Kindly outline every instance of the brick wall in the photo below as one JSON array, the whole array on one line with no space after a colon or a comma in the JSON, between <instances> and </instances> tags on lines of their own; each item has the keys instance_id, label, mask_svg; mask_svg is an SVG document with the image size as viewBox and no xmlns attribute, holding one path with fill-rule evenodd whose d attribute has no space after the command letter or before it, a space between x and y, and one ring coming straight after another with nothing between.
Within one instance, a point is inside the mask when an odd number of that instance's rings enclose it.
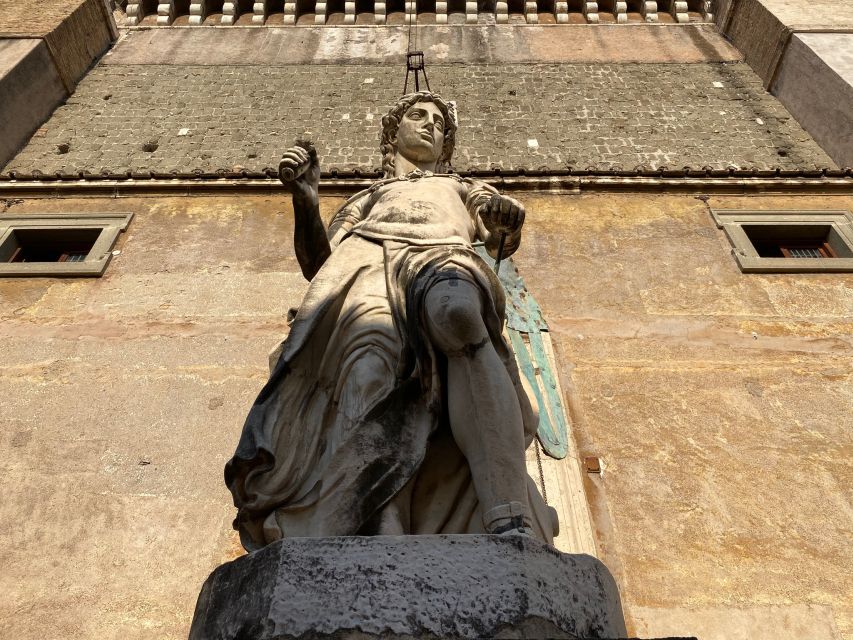
<instances>
[{"instance_id":1,"label":"brick wall","mask_svg":"<svg viewBox=\"0 0 853 640\"><path fill-rule=\"evenodd\" d=\"M744 64L506 64L502 65L433 65L430 69L431 88L458 102L461 124L454 164L457 170L613 169L707 167L807 170L835 165L774 98L764 91L758 77ZM378 65L249 66L110 65L98 66L80 85L79 89L5 169L23 178L36 172L48 175L178 173L240 171L260 172L277 166L281 153L298 136L307 134L316 141L325 171L371 171L379 168L378 137L381 116L401 93L403 76L401 68Z\"/></svg>"}]
</instances>

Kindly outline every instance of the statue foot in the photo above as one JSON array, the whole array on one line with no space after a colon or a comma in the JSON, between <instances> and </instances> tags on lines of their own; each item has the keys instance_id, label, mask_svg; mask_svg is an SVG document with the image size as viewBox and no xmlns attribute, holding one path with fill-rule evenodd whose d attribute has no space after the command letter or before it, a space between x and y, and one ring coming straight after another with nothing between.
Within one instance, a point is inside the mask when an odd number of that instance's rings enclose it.
<instances>
[{"instance_id":1,"label":"statue foot","mask_svg":"<svg viewBox=\"0 0 853 640\"><path fill-rule=\"evenodd\" d=\"M511 502L506 504L496 506L485 513L483 519L486 532L490 534L501 535L515 535L532 536L532 526L531 520L522 502Z\"/></svg>"},{"instance_id":2,"label":"statue foot","mask_svg":"<svg viewBox=\"0 0 853 640\"><path fill-rule=\"evenodd\" d=\"M512 523L499 528L490 532L490 533L494 535L509 536L514 535L516 536L533 537L532 531L529 525L525 527L523 523L515 524L517 523Z\"/></svg>"}]
</instances>

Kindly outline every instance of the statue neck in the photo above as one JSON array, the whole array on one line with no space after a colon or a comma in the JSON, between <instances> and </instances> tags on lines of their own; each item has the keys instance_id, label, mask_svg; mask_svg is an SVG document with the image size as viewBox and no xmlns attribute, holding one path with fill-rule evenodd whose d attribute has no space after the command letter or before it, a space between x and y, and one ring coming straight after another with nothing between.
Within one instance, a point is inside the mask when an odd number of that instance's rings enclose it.
<instances>
[{"instance_id":1,"label":"statue neck","mask_svg":"<svg viewBox=\"0 0 853 640\"><path fill-rule=\"evenodd\" d=\"M407 175L413 171L418 170L425 172L435 172L437 163L435 161L417 162L412 161L398 153L395 157L394 162L394 177L401 177Z\"/></svg>"}]
</instances>

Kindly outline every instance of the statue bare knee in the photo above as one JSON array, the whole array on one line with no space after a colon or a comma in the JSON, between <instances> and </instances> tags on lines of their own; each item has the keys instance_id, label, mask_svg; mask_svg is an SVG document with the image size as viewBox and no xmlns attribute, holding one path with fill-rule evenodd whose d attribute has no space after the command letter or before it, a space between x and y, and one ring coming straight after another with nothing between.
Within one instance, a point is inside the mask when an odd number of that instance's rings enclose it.
<instances>
[{"instance_id":1,"label":"statue bare knee","mask_svg":"<svg viewBox=\"0 0 853 640\"><path fill-rule=\"evenodd\" d=\"M528 511L522 415L516 392L505 366L493 346L484 322L480 290L473 284L463 279L451 279L438 282L426 294L426 314L429 336L434 346L447 356L447 398L451 429L455 440L468 461L474 484L482 509L485 529L491 533L521 529Z\"/></svg>"}]
</instances>

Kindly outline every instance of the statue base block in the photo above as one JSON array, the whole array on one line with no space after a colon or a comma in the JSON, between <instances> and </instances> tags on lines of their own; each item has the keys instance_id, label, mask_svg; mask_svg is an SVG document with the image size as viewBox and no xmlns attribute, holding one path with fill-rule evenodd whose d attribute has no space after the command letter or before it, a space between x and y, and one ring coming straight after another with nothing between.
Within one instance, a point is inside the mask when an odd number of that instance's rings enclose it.
<instances>
[{"instance_id":1,"label":"statue base block","mask_svg":"<svg viewBox=\"0 0 853 640\"><path fill-rule=\"evenodd\" d=\"M605 565L589 555L566 555L536 540L517 536L469 535L440 535L432 536L393 536L284 539L217 568L206 581L199 596L189 640L268 640L336 638L432 639L443 638L622 638L626 635L618 590Z\"/></svg>"}]
</instances>

